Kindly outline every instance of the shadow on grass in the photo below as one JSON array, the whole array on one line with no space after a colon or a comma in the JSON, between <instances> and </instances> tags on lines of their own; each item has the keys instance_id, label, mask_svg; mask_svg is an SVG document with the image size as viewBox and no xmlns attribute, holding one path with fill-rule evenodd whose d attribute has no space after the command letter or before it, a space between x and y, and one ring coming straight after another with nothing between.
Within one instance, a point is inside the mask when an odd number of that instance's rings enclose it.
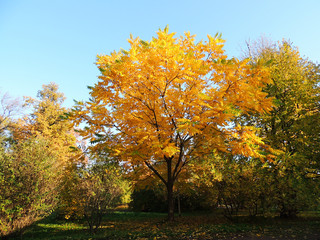
<instances>
[{"instance_id":1,"label":"shadow on grass","mask_svg":"<svg viewBox=\"0 0 320 240\"><path fill-rule=\"evenodd\" d=\"M27 240L36 239L48 239L52 240L65 239L134 239L137 237L145 235L135 231L133 229L139 230L147 224L158 222L163 222L167 214L158 213L128 212L123 211L119 212L113 212L106 215L103 218L102 224L95 234L90 234L86 220L73 220L57 219L54 214L46 218L35 223L26 229L21 237L14 237L9 239L23 239Z\"/></svg>"},{"instance_id":2,"label":"shadow on grass","mask_svg":"<svg viewBox=\"0 0 320 240\"><path fill-rule=\"evenodd\" d=\"M90 235L85 221L57 220L56 218L50 217L38 222L26 230L21 239L36 239L50 239L54 240L67 239L90 239L94 240L111 239L158 239L203 239L258 239L262 240L269 239L309 239L311 240L320 239L320 215L307 215L293 219L268 218L260 217L250 218L242 216L237 217L234 221L230 221L216 214L200 213L189 213L179 218L177 217L175 222L171 223L164 221L166 214L158 213L113 212L103 217L102 228L98 230L96 234Z\"/></svg>"}]
</instances>

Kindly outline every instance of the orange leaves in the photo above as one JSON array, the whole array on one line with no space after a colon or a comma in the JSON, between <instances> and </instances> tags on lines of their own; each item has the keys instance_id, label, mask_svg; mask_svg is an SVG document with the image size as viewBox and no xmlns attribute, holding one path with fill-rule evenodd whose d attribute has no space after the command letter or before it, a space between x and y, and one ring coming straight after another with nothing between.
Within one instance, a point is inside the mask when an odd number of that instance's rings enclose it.
<instances>
[{"instance_id":1,"label":"orange leaves","mask_svg":"<svg viewBox=\"0 0 320 240\"><path fill-rule=\"evenodd\" d=\"M255 127L249 126L243 126L237 125L233 130L232 137L234 138L229 142L232 146L232 150L233 154L239 154L246 157L253 157L262 159L265 157L258 152L262 149L260 148L265 145L261 138L257 136Z\"/></svg>"},{"instance_id":2,"label":"orange leaves","mask_svg":"<svg viewBox=\"0 0 320 240\"><path fill-rule=\"evenodd\" d=\"M145 41L132 37L128 40L131 49L118 51L108 55L98 56L97 65L101 72L100 81L91 90L91 100L81 110L79 117L91 126L86 130L88 136L94 137L94 133L105 133L106 129L111 127L116 144L108 142L101 143L101 147L111 145L129 161L134 165L144 164L146 160L161 172L162 162L164 158L174 162L175 171L180 171L180 167L190 158L190 153L204 155L214 149L225 151L229 149L226 143L233 139L231 143L234 152L245 155L252 155L257 156L257 148L247 147L245 143L260 144L260 139L255 136L255 129L249 129L231 130L230 122L240 115L268 111L271 106L271 100L266 98L265 94L261 92L261 87L268 82L268 72L260 67L251 68L247 61L240 61L236 59L228 60L223 49L224 40L218 35L214 37L208 36L208 40L196 43L195 38L189 32L177 39L167 28L159 31L151 41ZM236 138L233 134L238 134Z\"/></svg>"},{"instance_id":3,"label":"orange leaves","mask_svg":"<svg viewBox=\"0 0 320 240\"><path fill-rule=\"evenodd\" d=\"M175 145L174 143L170 143L168 144L167 144L163 150L162 149L163 154L169 157L170 157L174 156L178 151L179 153L179 150Z\"/></svg>"},{"instance_id":4,"label":"orange leaves","mask_svg":"<svg viewBox=\"0 0 320 240\"><path fill-rule=\"evenodd\" d=\"M186 135L193 136L202 132L201 129L202 128L196 125L199 125L200 118L199 116L195 116L192 120L183 118L177 120L178 124L177 132L181 132Z\"/></svg>"}]
</instances>

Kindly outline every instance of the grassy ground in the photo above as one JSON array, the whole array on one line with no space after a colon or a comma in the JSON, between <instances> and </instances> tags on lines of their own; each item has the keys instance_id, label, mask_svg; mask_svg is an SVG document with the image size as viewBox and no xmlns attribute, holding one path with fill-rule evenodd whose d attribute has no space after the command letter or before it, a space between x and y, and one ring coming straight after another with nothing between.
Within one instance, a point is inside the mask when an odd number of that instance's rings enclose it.
<instances>
[{"instance_id":1,"label":"grassy ground","mask_svg":"<svg viewBox=\"0 0 320 240\"><path fill-rule=\"evenodd\" d=\"M204 239L263 239L306 239L311 240L320 239L320 217L319 213L307 213L295 219L263 218L258 218L238 217L232 221L225 219L221 214L213 213L208 214L202 213L185 214L183 217L177 217L175 222L169 224L165 220L166 214L155 213L115 212L106 216L103 220L102 228L94 235L89 234L86 223L82 221L60 220L50 217L39 222L28 228L22 236L22 239L28 240L45 239L57 240L76 239L94 239L98 240L107 239L159 239Z\"/></svg>"}]
</instances>

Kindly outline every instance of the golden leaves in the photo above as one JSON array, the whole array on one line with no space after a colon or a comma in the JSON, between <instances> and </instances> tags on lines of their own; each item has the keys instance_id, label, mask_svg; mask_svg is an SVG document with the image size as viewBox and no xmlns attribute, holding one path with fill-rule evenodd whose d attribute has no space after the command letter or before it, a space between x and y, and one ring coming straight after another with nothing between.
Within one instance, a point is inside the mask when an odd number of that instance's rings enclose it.
<instances>
[{"instance_id":1,"label":"golden leaves","mask_svg":"<svg viewBox=\"0 0 320 240\"><path fill-rule=\"evenodd\" d=\"M170 33L165 29L157 32L157 36L150 41L145 41L129 36L130 49L99 56L96 63L101 72L100 81L91 90L92 101L86 105L79 116L86 121L91 127L86 130L88 135L93 137L95 132L105 132L107 127L112 127L117 142L116 149L134 164L142 163L147 160L162 161L163 156L178 158L182 156L179 149L187 149L198 148L197 152L204 154L211 148L222 149L227 149L225 140L233 137L237 134L238 139L231 142L235 152L246 155L256 155L256 148L245 146L244 141L260 144L260 139L255 136L255 129L243 129L241 135L237 129L231 131L228 126L233 119L241 114L269 111L272 104L261 91L261 87L269 81L267 71L261 67L252 68L247 61L240 61L236 59L228 60L223 49L224 40L218 35L214 37L208 36L208 41L195 42L195 36L188 32L179 38L175 38L175 33Z\"/></svg>"}]
</instances>

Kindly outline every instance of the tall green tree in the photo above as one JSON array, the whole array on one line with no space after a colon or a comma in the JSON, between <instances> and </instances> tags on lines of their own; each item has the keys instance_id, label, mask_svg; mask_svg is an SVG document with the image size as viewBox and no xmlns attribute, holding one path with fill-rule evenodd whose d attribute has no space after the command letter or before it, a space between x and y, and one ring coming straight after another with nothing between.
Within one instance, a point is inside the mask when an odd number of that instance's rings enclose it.
<instances>
[{"instance_id":1,"label":"tall green tree","mask_svg":"<svg viewBox=\"0 0 320 240\"><path fill-rule=\"evenodd\" d=\"M277 44L272 44L255 50L255 55L251 56L254 64L260 61L268 63L272 82L264 89L269 96L274 98L275 105L270 113L254 117L244 118L245 122L258 125L261 129L261 134L272 148L277 150L279 154L275 161L270 164L269 174L273 176L272 181L276 192L274 198L281 216L289 216L294 215L305 205L315 200L314 195L312 190L319 189L319 183L317 178L319 178L320 136L320 77L319 66L300 56L298 49L294 47L289 41L284 41Z\"/></svg>"},{"instance_id":2,"label":"tall green tree","mask_svg":"<svg viewBox=\"0 0 320 240\"><path fill-rule=\"evenodd\" d=\"M252 113L246 114L240 113L234 120L234 125L249 126L254 126L260 129L260 135L271 148L263 149L270 151L276 156L263 163L259 159L247 158L242 155L233 156L217 154L212 156L215 160L208 161L204 159L202 164L194 165L194 175L199 181L201 188L209 187L220 203L225 206L226 213L229 217L236 213L241 208L245 208L252 214L262 213L267 214L275 209L282 216L295 216L299 210L316 206L319 202L318 196L320 187L319 178L320 120L319 109L320 91L319 66L300 56L298 49L293 47L291 43L284 41L274 45L269 41L263 40L249 46L249 50L246 56L251 58L251 64L264 64L268 66L271 80L263 90L273 99L274 105L269 113L261 114Z\"/></svg>"}]
</instances>

